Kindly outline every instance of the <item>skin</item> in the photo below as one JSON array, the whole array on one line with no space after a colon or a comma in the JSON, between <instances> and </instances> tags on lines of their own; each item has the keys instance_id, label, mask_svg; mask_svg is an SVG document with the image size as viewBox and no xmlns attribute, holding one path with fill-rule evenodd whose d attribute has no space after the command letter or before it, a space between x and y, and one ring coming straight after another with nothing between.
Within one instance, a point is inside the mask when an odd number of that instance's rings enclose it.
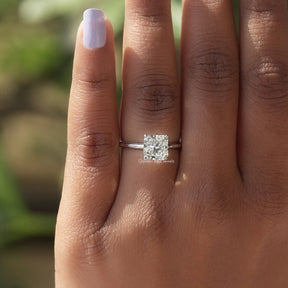
<instances>
[{"instance_id":1,"label":"skin","mask_svg":"<svg viewBox=\"0 0 288 288\"><path fill-rule=\"evenodd\" d=\"M102 48L93 50L85 49L82 43L83 30L81 25L77 38L69 111L67 160L62 198L57 222L55 251L57 288L131 287L244 288L278 288L288 287L288 189L288 17L286 0L240 0L241 21L239 42L236 35L232 13L232 0L183 0L183 27L181 45L181 79L178 77L169 1L126 0L123 72L123 98L120 124L117 117L114 51L112 26L107 18L107 44ZM143 142L143 134L168 134L172 143L182 137L182 150L170 150L168 163L142 163L142 151L123 148L121 162L119 156L119 139L129 142Z\"/></svg>"}]
</instances>

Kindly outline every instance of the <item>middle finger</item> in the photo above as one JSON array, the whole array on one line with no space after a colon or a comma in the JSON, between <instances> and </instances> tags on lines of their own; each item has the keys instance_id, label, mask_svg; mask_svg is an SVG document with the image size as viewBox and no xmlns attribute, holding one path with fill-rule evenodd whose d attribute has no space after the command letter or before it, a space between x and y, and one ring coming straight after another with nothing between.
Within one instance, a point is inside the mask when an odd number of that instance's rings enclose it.
<instances>
[{"instance_id":1,"label":"middle finger","mask_svg":"<svg viewBox=\"0 0 288 288\"><path fill-rule=\"evenodd\" d=\"M238 173L236 157L236 142L237 120L239 86L238 47L233 15L232 0L184 0L183 10L182 37L182 80L183 102L182 152L179 179L185 178L189 179L193 178L202 181L206 181L201 177L208 177L212 179L222 179L228 175L234 177Z\"/></svg>"}]
</instances>

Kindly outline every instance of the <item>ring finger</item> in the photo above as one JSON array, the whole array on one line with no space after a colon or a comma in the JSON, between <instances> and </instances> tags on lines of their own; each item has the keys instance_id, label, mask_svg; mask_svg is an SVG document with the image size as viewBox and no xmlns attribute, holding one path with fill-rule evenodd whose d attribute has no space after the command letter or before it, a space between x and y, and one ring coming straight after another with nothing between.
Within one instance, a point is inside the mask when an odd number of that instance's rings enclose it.
<instances>
[{"instance_id":1,"label":"ring finger","mask_svg":"<svg viewBox=\"0 0 288 288\"><path fill-rule=\"evenodd\" d=\"M134 143L143 143L144 134L161 135L168 135L170 142L177 142L180 135L180 98L176 58L171 15L171 5L170 0L149 1L135 0L126 0L126 13L124 39L123 84L123 97L121 113L121 134L123 142ZM146 194L157 192L157 197L161 198L161 190L165 194L174 183L178 165L178 150L169 150L169 161L157 163L150 161L143 162L143 150L138 150L122 148L122 175L117 199L124 205L131 197L142 189L146 189ZM121 186L126 187L128 182L130 189L122 192ZM131 184L131 178L135 180Z\"/></svg>"}]
</instances>

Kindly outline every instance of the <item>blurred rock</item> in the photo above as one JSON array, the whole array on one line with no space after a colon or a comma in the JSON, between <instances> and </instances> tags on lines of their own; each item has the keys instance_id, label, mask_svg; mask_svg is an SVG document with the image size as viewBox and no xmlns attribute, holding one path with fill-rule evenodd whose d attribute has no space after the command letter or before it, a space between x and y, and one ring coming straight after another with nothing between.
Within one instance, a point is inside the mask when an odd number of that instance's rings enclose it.
<instances>
[{"instance_id":1,"label":"blurred rock","mask_svg":"<svg viewBox=\"0 0 288 288\"><path fill-rule=\"evenodd\" d=\"M61 88L55 84L51 83L44 84L34 87L30 94L31 94L30 99L30 107L40 112L45 114L65 116L66 118L67 113L69 97L69 90Z\"/></svg>"},{"instance_id":2,"label":"blurred rock","mask_svg":"<svg viewBox=\"0 0 288 288\"><path fill-rule=\"evenodd\" d=\"M16 97L17 88L13 80L9 78L3 73L1 74L0 72L0 88L1 86L0 93L0 112L4 111L12 107L15 101Z\"/></svg>"},{"instance_id":3,"label":"blurred rock","mask_svg":"<svg viewBox=\"0 0 288 288\"><path fill-rule=\"evenodd\" d=\"M15 177L28 204L32 209L48 211L57 209L58 201L60 192L65 158L66 144L66 121L61 118L56 118L30 113L22 113L6 119L3 124L3 147L7 163Z\"/></svg>"},{"instance_id":4,"label":"blurred rock","mask_svg":"<svg viewBox=\"0 0 288 288\"><path fill-rule=\"evenodd\" d=\"M33 242L31 241L18 246L13 246L13 248L1 251L0 264L0 277L2 273L5 281L2 285L2 279L0 279L1 288L21 287L38 288L51 288L55 287L54 280L54 270L53 247L53 241L41 242ZM6 281L7 285L4 285Z\"/></svg>"}]
</instances>

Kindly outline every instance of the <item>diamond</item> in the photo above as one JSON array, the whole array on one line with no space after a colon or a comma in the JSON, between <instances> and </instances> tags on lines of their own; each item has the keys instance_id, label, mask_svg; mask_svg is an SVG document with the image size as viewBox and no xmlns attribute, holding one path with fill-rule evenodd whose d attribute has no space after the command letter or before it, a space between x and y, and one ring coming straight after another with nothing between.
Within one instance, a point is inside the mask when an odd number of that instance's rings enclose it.
<instances>
[{"instance_id":1,"label":"diamond","mask_svg":"<svg viewBox=\"0 0 288 288\"><path fill-rule=\"evenodd\" d=\"M144 156L144 160L160 161L164 161L168 159L168 135L146 135L145 133L144 138L144 150L143 148Z\"/></svg>"}]
</instances>

